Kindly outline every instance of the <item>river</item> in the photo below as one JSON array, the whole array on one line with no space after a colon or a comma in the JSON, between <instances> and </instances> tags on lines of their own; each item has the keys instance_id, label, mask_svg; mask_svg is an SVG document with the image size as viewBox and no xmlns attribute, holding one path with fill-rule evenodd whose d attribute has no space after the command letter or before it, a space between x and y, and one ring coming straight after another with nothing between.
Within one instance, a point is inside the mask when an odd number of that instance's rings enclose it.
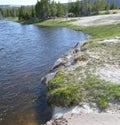
<instances>
[{"instance_id":1,"label":"river","mask_svg":"<svg viewBox=\"0 0 120 125\"><path fill-rule=\"evenodd\" d=\"M40 27L33 25L23 25L15 22L5 21L0 20L0 25L0 125L38 125L42 122L44 122L50 119L52 115L51 108L47 103L45 98L46 92L46 88L40 82L41 77L48 73L54 63L58 58L72 47L78 42L81 42L89 36L84 33L65 28L56 28L44 27Z\"/></svg>"}]
</instances>

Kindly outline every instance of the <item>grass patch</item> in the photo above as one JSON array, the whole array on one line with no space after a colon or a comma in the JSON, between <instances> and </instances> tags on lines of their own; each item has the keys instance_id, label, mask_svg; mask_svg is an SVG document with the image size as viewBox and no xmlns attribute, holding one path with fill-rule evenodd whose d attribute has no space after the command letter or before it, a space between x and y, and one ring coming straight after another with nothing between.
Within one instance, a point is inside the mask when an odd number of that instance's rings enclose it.
<instances>
[{"instance_id":1,"label":"grass patch","mask_svg":"<svg viewBox=\"0 0 120 125\"><path fill-rule=\"evenodd\" d=\"M75 74L66 73L62 72L58 72L54 79L50 80L48 84L49 91L48 92L48 98L49 102L55 105L60 106L70 106L83 103L84 102L92 102L96 103L99 108L103 110L109 105L109 103L115 102L119 102L120 100L120 85L110 84L109 84L103 80L102 80L98 77L90 74L88 73L86 77L87 78L83 78L77 82L73 78L77 79L75 76Z\"/></svg>"},{"instance_id":2,"label":"grass patch","mask_svg":"<svg viewBox=\"0 0 120 125\"><path fill-rule=\"evenodd\" d=\"M87 94L86 94L89 101L93 101L97 104L100 109L104 109L107 108L108 105L111 101L111 103L114 102L119 102L120 100L120 85L112 84L107 83L106 81L102 80L98 77L91 74L88 74L86 78L82 80L81 85L81 87L85 89Z\"/></svg>"},{"instance_id":3,"label":"grass patch","mask_svg":"<svg viewBox=\"0 0 120 125\"><path fill-rule=\"evenodd\" d=\"M18 21L18 17L6 17L8 18L4 18L4 20L17 22Z\"/></svg>"},{"instance_id":4,"label":"grass patch","mask_svg":"<svg viewBox=\"0 0 120 125\"><path fill-rule=\"evenodd\" d=\"M47 94L48 96L48 100L49 102L58 106L65 106L65 107L78 104L81 99L82 96L81 95L79 91L80 89L80 85L78 84L72 83L74 82L70 81L70 78L71 80L73 75L69 74L69 75L60 71L56 74L55 78L53 78L50 82L49 80L48 86L48 90L49 90Z\"/></svg>"},{"instance_id":5,"label":"grass patch","mask_svg":"<svg viewBox=\"0 0 120 125\"><path fill-rule=\"evenodd\" d=\"M71 24L71 22L76 21L74 20L76 19L66 20L62 18L63 19L53 19L47 20L37 23L36 24L36 25L43 26L56 27L66 27L74 30L81 31L81 27L77 26Z\"/></svg>"},{"instance_id":6,"label":"grass patch","mask_svg":"<svg viewBox=\"0 0 120 125\"><path fill-rule=\"evenodd\" d=\"M112 38L118 36L120 36L120 24L110 24L112 25L95 26L83 27L82 30L86 33L92 36L93 38L98 39Z\"/></svg>"},{"instance_id":7,"label":"grass patch","mask_svg":"<svg viewBox=\"0 0 120 125\"><path fill-rule=\"evenodd\" d=\"M67 23L69 23L67 21L63 21L59 19L60 20L56 19L49 19L51 20L46 20L39 23L37 23L37 25L44 26L58 27L64 27L68 25Z\"/></svg>"},{"instance_id":8,"label":"grass patch","mask_svg":"<svg viewBox=\"0 0 120 125\"><path fill-rule=\"evenodd\" d=\"M100 43L92 41L90 42L89 42L85 44L84 43L82 47L81 45L81 49L82 51L90 49L99 47L103 47L107 46L107 43Z\"/></svg>"}]
</instances>

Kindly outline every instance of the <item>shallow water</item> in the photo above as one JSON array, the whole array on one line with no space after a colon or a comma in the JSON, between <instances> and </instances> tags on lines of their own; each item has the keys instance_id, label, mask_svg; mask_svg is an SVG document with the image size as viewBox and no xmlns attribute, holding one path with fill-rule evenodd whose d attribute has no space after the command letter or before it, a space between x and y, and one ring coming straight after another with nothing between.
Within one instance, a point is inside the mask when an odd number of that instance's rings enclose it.
<instances>
[{"instance_id":1,"label":"shallow water","mask_svg":"<svg viewBox=\"0 0 120 125\"><path fill-rule=\"evenodd\" d=\"M40 83L40 78L49 72L50 69L54 63L56 59L57 59L64 53L78 42L82 41L89 36L81 32L74 31L66 28L45 28L32 25L23 25L18 23L7 21L0 21L0 125L33 125L37 125L51 118L51 107L47 105L47 100L45 99L46 93L46 89L43 84Z\"/></svg>"}]
</instances>

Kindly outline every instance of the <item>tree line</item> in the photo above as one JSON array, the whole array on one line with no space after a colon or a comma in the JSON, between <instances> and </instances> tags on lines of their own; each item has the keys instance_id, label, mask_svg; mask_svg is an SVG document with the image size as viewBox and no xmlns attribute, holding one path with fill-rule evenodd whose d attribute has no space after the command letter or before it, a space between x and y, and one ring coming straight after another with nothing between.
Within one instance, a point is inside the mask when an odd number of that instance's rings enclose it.
<instances>
[{"instance_id":1,"label":"tree line","mask_svg":"<svg viewBox=\"0 0 120 125\"><path fill-rule=\"evenodd\" d=\"M82 16L95 15L99 14L99 11L106 10L108 11L114 9L118 9L118 8L114 0L112 1L114 2L110 3L106 0L80 0L82 1L77 0L76 2L72 2L68 4L68 12L72 12L74 15L75 16Z\"/></svg>"},{"instance_id":2,"label":"tree line","mask_svg":"<svg viewBox=\"0 0 120 125\"><path fill-rule=\"evenodd\" d=\"M64 15L65 15L66 10L66 6L65 6L59 2L57 3L53 0L54 1L46 0L40 0L39 2L38 0L35 6L36 17L41 18L39 19L44 19L54 17L60 17Z\"/></svg>"},{"instance_id":3,"label":"tree line","mask_svg":"<svg viewBox=\"0 0 120 125\"><path fill-rule=\"evenodd\" d=\"M11 8L0 8L0 16L5 17L18 17L18 12L19 14L18 9L19 8L13 8L15 7Z\"/></svg>"},{"instance_id":4,"label":"tree line","mask_svg":"<svg viewBox=\"0 0 120 125\"><path fill-rule=\"evenodd\" d=\"M67 16L83 16L94 15L99 14L99 11L106 10L108 11L112 9L116 9L118 8L114 0L113 1L112 3L108 3L107 0L78 0L75 2L70 2L66 4L61 4L59 1L58 3L53 0L38 0L35 6L22 6L18 8L0 8L0 16L5 17L18 17L20 21L21 20L31 20L38 19L42 20L51 18Z\"/></svg>"}]
</instances>

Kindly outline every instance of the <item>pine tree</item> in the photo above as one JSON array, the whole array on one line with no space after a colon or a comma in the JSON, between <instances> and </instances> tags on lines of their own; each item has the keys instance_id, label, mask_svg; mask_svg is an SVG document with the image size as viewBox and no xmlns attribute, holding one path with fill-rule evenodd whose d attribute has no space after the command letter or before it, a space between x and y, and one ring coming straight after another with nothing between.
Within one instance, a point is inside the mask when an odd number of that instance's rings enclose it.
<instances>
[{"instance_id":1,"label":"pine tree","mask_svg":"<svg viewBox=\"0 0 120 125\"><path fill-rule=\"evenodd\" d=\"M56 2L52 1L51 5L49 6L51 7L50 12L52 14L49 14L53 17L55 17L57 14L57 6Z\"/></svg>"},{"instance_id":2,"label":"pine tree","mask_svg":"<svg viewBox=\"0 0 120 125\"><path fill-rule=\"evenodd\" d=\"M64 15L65 13L65 9L63 5L59 3L57 5L57 16L60 17Z\"/></svg>"}]
</instances>

